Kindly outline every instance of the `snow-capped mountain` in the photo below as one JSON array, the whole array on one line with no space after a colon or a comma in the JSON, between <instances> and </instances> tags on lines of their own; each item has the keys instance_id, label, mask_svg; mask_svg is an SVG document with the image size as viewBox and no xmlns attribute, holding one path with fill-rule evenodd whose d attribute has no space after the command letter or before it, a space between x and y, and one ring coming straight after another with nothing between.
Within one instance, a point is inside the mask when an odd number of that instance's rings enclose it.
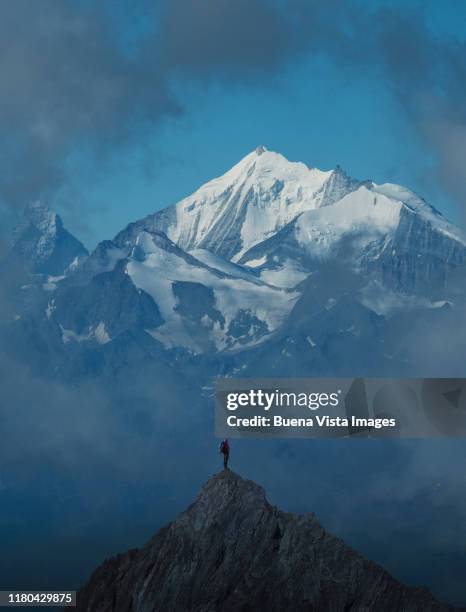
<instances>
[{"instance_id":1,"label":"snow-capped mountain","mask_svg":"<svg viewBox=\"0 0 466 612\"><path fill-rule=\"evenodd\" d=\"M51 210L42 202L37 201L29 204L23 211L23 217L15 232L12 255L18 258L31 272L56 276L63 275L69 267L77 267L81 260L87 257L88 253L83 244L65 229L60 216Z\"/></svg>"},{"instance_id":2,"label":"snow-capped mountain","mask_svg":"<svg viewBox=\"0 0 466 612\"><path fill-rule=\"evenodd\" d=\"M248 249L275 234L304 211L329 205L357 187L359 183L346 176L339 168L326 172L298 163L289 162L280 154L258 147L222 176L207 183L178 203L130 225L114 239L119 246L131 244L142 229L163 231L173 241L186 250L201 248L218 254L230 260L239 260Z\"/></svg>"},{"instance_id":3,"label":"snow-capped mountain","mask_svg":"<svg viewBox=\"0 0 466 612\"><path fill-rule=\"evenodd\" d=\"M409 311L416 322L438 309L428 320L445 321L454 307L451 287L459 287L457 276L463 274L466 260L466 240L463 233L417 195L402 186L350 179L340 167L325 172L287 159L260 146L222 176L207 183L180 202L127 226L112 240L101 242L94 251L49 288L43 318L67 350L102 351L120 366L130 345L138 355L142 345L149 360L167 353L215 357L218 371L247 374L328 372L357 364L381 370L396 359L397 315L403 313L403 329L409 327ZM62 224L55 215L38 213L47 240L33 242L38 254L36 270L51 259Z\"/></svg>"},{"instance_id":4,"label":"snow-capped mountain","mask_svg":"<svg viewBox=\"0 0 466 612\"><path fill-rule=\"evenodd\" d=\"M358 181L347 176L340 167L325 172L301 163L290 162L281 155L259 147L222 176L207 183L178 203L131 224L116 236L114 243L116 248L131 249L142 230L163 232L181 248L187 251L201 249L248 267L267 283L292 288L325 261L341 258L352 261L354 266L403 293L430 293L432 286L440 287L445 284L450 271L466 260L466 236L431 206L411 191L398 185Z\"/></svg>"}]
</instances>

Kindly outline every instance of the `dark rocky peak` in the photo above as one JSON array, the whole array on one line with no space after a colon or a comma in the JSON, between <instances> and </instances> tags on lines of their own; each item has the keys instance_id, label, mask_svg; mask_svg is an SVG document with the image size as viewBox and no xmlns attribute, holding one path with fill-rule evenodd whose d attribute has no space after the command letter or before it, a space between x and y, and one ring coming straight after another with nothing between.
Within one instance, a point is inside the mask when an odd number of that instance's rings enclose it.
<instances>
[{"instance_id":1,"label":"dark rocky peak","mask_svg":"<svg viewBox=\"0 0 466 612\"><path fill-rule=\"evenodd\" d=\"M36 200L25 207L22 217L15 231L12 250L12 255L22 263L30 272L53 275L63 275L70 266L74 266L82 259L89 254L81 242L66 230L60 216L43 203Z\"/></svg>"},{"instance_id":2,"label":"dark rocky peak","mask_svg":"<svg viewBox=\"0 0 466 612\"><path fill-rule=\"evenodd\" d=\"M259 156L263 154L263 153L267 152L267 148L265 146L261 145L257 147L256 146L255 153Z\"/></svg>"},{"instance_id":3,"label":"dark rocky peak","mask_svg":"<svg viewBox=\"0 0 466 612\"><path fill-rule=\"evenodd\" d=\"M341 166L337 165L333 171L331 172L329 177L322 187L320 193L320 206L327 206L333 204L338 201L350 192L354 191L360 187L362 183L360 181L349 176Z\"/></svg>"},{"instance_id":4,"label":"dark rocky peak","mask_svg":"<svg viewBox=\"0 0 466 612\"><path fill-rule=\"evenodd\" d=\"M423 612L450 609L435 600L425 589L404 586L380 567L361 556L335 537L326 532L313 514L299 515L283 512L268 503L262 488L226 469L209 479L200 492L196 501L172 523L158 532L143 548L129 551L104 562L92 575L89 581L78 593L78 609L89 612L214 611L254 611L259 610L282 611L386 611Z\"/></svg>"}]
</instances>

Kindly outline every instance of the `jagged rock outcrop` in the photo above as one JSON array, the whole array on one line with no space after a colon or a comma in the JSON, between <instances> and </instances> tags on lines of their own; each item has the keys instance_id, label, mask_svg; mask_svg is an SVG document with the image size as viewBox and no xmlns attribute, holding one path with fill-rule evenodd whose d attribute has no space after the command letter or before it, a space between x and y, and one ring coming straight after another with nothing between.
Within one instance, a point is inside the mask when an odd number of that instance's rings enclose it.
<instances>
[{"instance_id":1,"label":"jagged rock outcrop","mask_svg":"<svg viewBox=\"0 0 466 612\"><path fill-rule=\"evenodd\" d=\"M299 515L283 512L268 503L262 488L230 471L224 471L212 477L203 487L196 501L172 523L162 529L141 549L133 550L106 561L94 572L89 581L78 593L78 610L87 612L222 611L242 610L347 612L351 611L424 612L451 609L436 601L425 589L404 586L383 569L352 550L342 541L326 532L313 514Z\"/></svg>"}]
</instances>

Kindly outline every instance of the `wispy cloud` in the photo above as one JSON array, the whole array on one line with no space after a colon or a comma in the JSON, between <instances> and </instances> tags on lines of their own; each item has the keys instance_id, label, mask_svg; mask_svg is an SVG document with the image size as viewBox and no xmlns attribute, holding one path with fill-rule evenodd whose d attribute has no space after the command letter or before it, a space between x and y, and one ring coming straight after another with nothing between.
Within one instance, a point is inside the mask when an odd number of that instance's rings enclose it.
<instances>
[{"instance_id":1,"label":"wispy cloud","mask_svg":"<svg viewBox=\"0 0 466 612\"><path fill-rule=\"evenodd\" d=\"M461 203L466 195L466 182L462 168L466 144L466 112L464 104L466 84L466 44L435 35L428 26L422 4L396 7L391 3L346 2L342 0L257 0L230 2L226 0L175 0L161 4L156 12L144 1L126 6L126 12L147 23L141 35L135 26L130 46L123 44L106 3L19 0L3 4L0 10L0 78L3 85L0 112L1 147L0 195L5 202L22 204L26 199L53 192L65 179L64 158L83 144L100 153L114 149L135 135L144 139L144 127L189 110L189 101L175 97L170 84L174 77L188 78L204 85L208 79L221 79L224 87L233 89L238 84L264 84L285 66L304 55L324 56L353 78L379 78L389 87L400 109L435 160L434 177Z\"/></svg>"}]
</instances>

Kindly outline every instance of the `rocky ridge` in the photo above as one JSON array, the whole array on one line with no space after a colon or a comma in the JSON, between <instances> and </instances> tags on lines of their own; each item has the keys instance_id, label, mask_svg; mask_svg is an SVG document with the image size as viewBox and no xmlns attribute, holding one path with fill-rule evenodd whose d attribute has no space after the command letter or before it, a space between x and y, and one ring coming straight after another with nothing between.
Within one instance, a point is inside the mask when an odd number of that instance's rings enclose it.
<instances>
[{"instance_id":1,"label":"rocky ridge","mask_svg":"<svg viewBox=\"0 0 466 612\"><path fill-rule=\"evenodd\" d=\"M78 611L97 612L209 611L232 611L243 610L348 612L353 611L422 612L447 610L451 609L435 600L426 589L403 585L378 566L352 550L344 542L325 531L314 514L298 515L284 512L269 504L261 487L227 470L210 478L202 488L196 501L173 522L158 532L143 548L132 550L108 560L95 570L87 584L78 593Z\"/></svg>"}]
</instances>

